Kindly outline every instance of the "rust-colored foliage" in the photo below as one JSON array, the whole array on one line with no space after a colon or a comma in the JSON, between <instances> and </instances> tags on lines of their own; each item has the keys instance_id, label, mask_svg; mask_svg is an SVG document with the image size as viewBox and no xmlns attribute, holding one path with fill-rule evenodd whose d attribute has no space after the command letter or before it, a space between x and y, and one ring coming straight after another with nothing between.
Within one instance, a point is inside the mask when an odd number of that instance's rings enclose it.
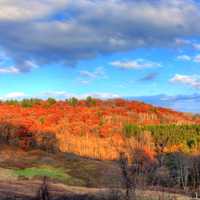
<instances>
[{"instance_id":1,"label":"rust-colored foliage","mask_svg":"<svg viewBox=\"0 0 200 200\"><path fill-rule=\"evenodd\" d=\"M154 107L150 105L134 101L128 101L121 99L117 99L104 101L96 99L95 103L91 103L88 107L88 103L83 100L71 106L69 102L60 101L51 104L47 101L42 101L30 107L24 107L18 104L14 105L10 105L5 103L0 104L0 124L7 123L24 128L18 128L15 132L15 137L20 139L19 145L24 149L28 149L31 143L33 137L37 139L42 134L52 132L58 140L60 150L72 152L85 156L89 156L104 159L113 159L117 157L117 151L115 145L123 147L122 131L124 123L129 123L141 125L160 124L188 124L199 123L199 118L194 118L191 116L168 109ZM143 150L148 154L152 155L149 150L145 149Z\"/></svg>"}]
</instances>

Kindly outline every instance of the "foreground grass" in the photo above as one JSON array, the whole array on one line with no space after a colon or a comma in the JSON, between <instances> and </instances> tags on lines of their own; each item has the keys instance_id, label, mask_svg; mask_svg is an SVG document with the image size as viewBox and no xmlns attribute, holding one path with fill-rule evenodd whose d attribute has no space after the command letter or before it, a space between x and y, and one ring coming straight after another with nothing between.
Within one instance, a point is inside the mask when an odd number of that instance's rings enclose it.
<instances>
[{"instance_id":1,"label":"foreground grass","mask_svg":"<svg viewBox=\"0 0 200 200\"><path fill-rule=\"evenodd\" d=\"M22 169L17 169L13 170L14 177L15 176L16 176L20 178L26 178L30 179L37 178L42 178L45 176L49 178L51 180L61 182L70 185L75 185L77 184L82 185L85 183L80 179L78 179L73 177L66 173L64 169L60 168L55 168L48 166L41 166L37 167L34 167Z\"/></svg>"},{"instance_id":2,"label":"foreground grass","mask_svg":"<svg viewBox=\"0 0 200 200\"><path fill-rule=\"evenodd\" d=\"M8 169L0 168L0 183L4 185L5 186L6 182L9 186L10 189L11 187L10 183L15 184L21 183L19 185L23 184L27 184L27 186L26 190L30 190L32 186L36 187L35 182L33 182L38 180L36 179L40 179L44 176L48 177L49 182L52 186L53 183L55 187L56 187L54 192L59 188L63 188L63 195L65 191L65 190L69 192L70 190L70 194L74 193L79 194L79 193L90 194L97 194L101 195L110 194L114 194L116 193L109 189L90 188L86 187L71 187L68 185L80 185L82 180L76 179L68 174L67 173L64 169L60 168L54 168L50 166L37 166L39 167L35 167L20 169ZM146 190L146 191L141 190L137 190L137 199L140 200L161 200L159 199L168 200L189 200L190 198L186 196L182 195L167 193L168 192L150 191ZM23 186L20 192L25 192ZM64 183L64 185L63 185L59 183ZM9 181L12 180L11 182Z\"/></svg>"},{"instance_id":3,"label":"foreground grass","mask_svg":"<svg viewBox=\"0 0 200 200\"><path fill-rule=\"evenodd\" d=\"M92 187L97 188L116 187L120 186L120 171L117 163L106 161L101 161L90 159L84 158L71 154L65 154L61 153L55 154L48 153L38 150L36 150L25 152L20 149L12 147L6 146L0 146L0 181L5 179L9 180L18 179L37 179L41 180L42 176L46 176L51 180L75 186L81 186Z\"/></svg>"},{"instance_id":4,"label":"foreground grass","mask_svg":"<svg viewBox=\"0 0 200 200\"><path fill-rule=\"evenodd\" d=\"M41 182L44 176L48 177L50 184L55 184L55 191L60 189L66 187L66 191L73 191L78 194L84 191L85 195L89 192L102 193L101 188L120 188L120 171L117 163L115 162L101 161L84 158L70 154L52 154L37 150L26 152L16 148L13 148L0 146L0 195L2 190L5 185L5 190L11 190L11 183L16 184L16 187L26 188L28 191L37 186L33 183ZM186 200L189 198L185 196L158 192L148 191L143 191L139 190L141 191L137 191L138 200L157 200L161 199L166 200L174 199L181 200ZM15 187L12 188L13 192L17 192L16 191ZM74 186L70 187L69 185ZM36 191L38 190L36 187ZM26 185L29 184L30 186Z\"/></svg>"},{"instance_id":5,"label":"foreground grass","mask_svg":"<svg viewBox=\"0 0 200 200\"><path fill-rule=\"evenodd\" d=\"M18 169L14 170L15 175L17 175L19 177L25 177L29 178L38 177L43 177L45 176L50 178L57 179L63 181L61 180L66 180L72 178L69 175L65 174L64 170L60 169L57 168L57 169L50 167L46 166L48 167L41 167L37 168L35 167L22 169Z\"/></svg>"}]
</instances>

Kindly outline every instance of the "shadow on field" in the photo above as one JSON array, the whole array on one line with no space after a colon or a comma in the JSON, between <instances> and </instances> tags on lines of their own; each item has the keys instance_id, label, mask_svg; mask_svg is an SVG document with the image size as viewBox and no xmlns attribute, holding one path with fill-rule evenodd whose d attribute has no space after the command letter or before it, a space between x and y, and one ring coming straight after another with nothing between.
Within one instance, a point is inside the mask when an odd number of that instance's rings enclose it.
<instances>
[{"instance_id":1,"label":"shadow on field","mask_svg":"<svg viewBox=\"0 0 200 200\"><path fill-rule=\"evenodd\" d=\"M48 178L44 177L42 182L14 182L0 183L0 200L120 200L124 200L122 191L117 189L96 189L94 188L92 189L76 187L70 187L58 184L54 184L50 181L46 179Z\"/></svg>"},{"instance_id":2,"label":"shadow on field","mask_svg":"<svg viewBox=\"0 0 200 200\"><path fill-rule=\"evenodd\" d=\"M43 182L43 183L40 188L38 192L37 197L32 200L121 200L123 195L121 194L123 193L118 190L111 190L108 192L103 192L100 194L92 194L94 195L88 194L73 194L63 195L59 197L51 197L51 195L49 191L47 179L48 178L44 177Z\"/></svg>"},{"instance_id":3,"label":"shadow on field","mask_svg":"<svg viewBox=\"0 0 200 200\"><path fill-rule=\"evenodd\" d=\"M25 183L21 191L17 190L15 191L11 191L8 187L7 191L3 191L1 187L0 190L0 199L3 200L122 200L123 195L121 191L117 190L103 190L95 192L93 192L85 190L84 193L78 190L78 189L73 191L71 190L66 191L61 188L58 188L61 186L54 187L53 188L51 184L48 185L47 179L48 178L44 177L43 182L40 186L37 191L37 192L32 191L30 194L31 189L29 184L26 187ZM20 184L22 183L17 183Z\"/></svg>"}]
</instances>

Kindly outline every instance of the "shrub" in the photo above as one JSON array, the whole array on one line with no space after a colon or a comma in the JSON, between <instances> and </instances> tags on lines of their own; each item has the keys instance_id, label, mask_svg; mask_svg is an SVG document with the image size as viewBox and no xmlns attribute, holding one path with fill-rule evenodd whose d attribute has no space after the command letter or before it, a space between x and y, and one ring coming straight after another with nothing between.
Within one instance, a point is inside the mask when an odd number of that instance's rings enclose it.
<instances>
[{"instance_id":1,"label":"shrub","mask_svg":"<svg viewBox=\"0 0 200 200\"><path fill-rule=\"evenodd\" d=\"M68 104L74 107L75 106L78 104L78 99L74 97L73 97L68 100Z\"/></svg>"},{"instance_id":2,"label":"shrub","mask_svg":"<svg viewBox=\"0 0 200 200\"><path fill-rule=\"evenodd\" d=\"M95 99L94 99L90 96L89 95L86 99L86 105L88 106L92 106L96 105L96 103Z\"/></svg>"},{"instance_id":3,"label":"shrub","mask_svg":"<svg viewBox=\"0 0 200 200\"><path fill-rule=\"evenodd\" d=\"M35 106L33 105L39 105L41 102L41 100L36 98L33 98L29 99L24 99L18 103L23 107L28 108Z\"/></svg>"},{"instance_id":4,"label":"shrub","mask_svg":"<svg viewBox=\"0 0 200 200\"><path fill-rule=\"evenodd\" d=\"M47 101L48 105L50 106L55 104L56 102L57 101L53 98L48 98Z\"/></svg>"}]
</instances>

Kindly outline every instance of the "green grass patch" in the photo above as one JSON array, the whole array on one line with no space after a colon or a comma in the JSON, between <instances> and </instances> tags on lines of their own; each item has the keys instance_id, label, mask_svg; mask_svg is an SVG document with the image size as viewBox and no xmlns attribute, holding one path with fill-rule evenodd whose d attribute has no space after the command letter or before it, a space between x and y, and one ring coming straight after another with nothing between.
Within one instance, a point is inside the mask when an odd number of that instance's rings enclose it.
<instances>
[{"instance_id":1,"label":"green grass patch","mask_svg":"<svg viewBox=\"0 0 200 200\"><path fill-rule=\"evenodd\" d=\"M50 178L60 179L67 178L69 177L64 173L64 171L60 169L56 169L48 167L41 168L31 167L33 168L17 169L15 170L15 174L18 176L31 177L29 178L38 177L42 177L46 176Z\"/></svg>"},{"instance_id":2,"label":"green grass patch","mask_svg":"<svg viewBox=\"0 0 200 200\"><path fill-rule=\"evenodd\" d=\"M73 185L77 183L82 183L82 180L80 180L71 176L64 171L64 169L60 168L55 168L47 166L44 166L40 167L36 167L21 169L16 169L14 170L14 174L19 177L24 177L32 179L33 178L40 178L45 176L51 179L51 180L55 180L60 181L66 184Z\"/></svg>"}]
</instances>

